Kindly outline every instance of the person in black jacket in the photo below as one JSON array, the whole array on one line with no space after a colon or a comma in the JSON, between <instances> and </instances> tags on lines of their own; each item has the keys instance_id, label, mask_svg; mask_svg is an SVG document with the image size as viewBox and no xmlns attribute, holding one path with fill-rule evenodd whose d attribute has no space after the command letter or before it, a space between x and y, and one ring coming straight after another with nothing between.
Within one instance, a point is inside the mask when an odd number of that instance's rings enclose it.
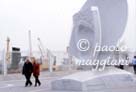
<instances>
[{"instance_id":1,"label":"person in black jacket","mask_svg":"<svg viewBox=\"0 0 136 92\"><path fill-rule=\"evenodd\" d=\"M132 60L134 72L136 75L136 56L134 56L133 60Z\"/></svg>"},{"instance_id":2,"label":"person in black jacket","mask_svg":"<svg viewBox=\"0 0 136 92\"><path fill-rule=\"evenodd\" d=\"M31 62L27 59L23 66L23 69L22 74L25 76L26 80L25 86L26 88L29 84L31 87L32 83L30 79L33 71L33 66Z\"/></svg>"}]
</instances>

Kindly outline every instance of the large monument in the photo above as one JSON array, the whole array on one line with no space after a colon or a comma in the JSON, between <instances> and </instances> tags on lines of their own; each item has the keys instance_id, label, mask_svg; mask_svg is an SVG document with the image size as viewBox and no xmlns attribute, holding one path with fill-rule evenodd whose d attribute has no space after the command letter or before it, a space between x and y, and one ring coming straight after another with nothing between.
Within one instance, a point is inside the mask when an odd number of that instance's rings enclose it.
<instances>
[{"instance_id":1,"label":"large monument","mask_svg":"<svg viewBox=\"0 0 136 92\"><path fill-rule=\"evenodd\" d=\"M117 42L123 34L126 29L126 27L130 25L126 23L129 21L128 14L130 14L128 0L87 0L87 1L78 13L75 14L73 18L74 23L74 27L72 33L70 44L70 53L78 58L92 58L92 53L96 45L97 44L101 45L101 47L106 45L107 46L116 46ZM80 39L86 39L89 41L90 45L90 47L88 51L81 51L77 48L77 44ZM103 55L101 51L99 55L102 55L103 58L106 58L103 56L111 55L108 53L104 55ZM98 9L94 8L97 7Z\"/></svg>"},{"instance_id":2,"label":"large monument","mask_svg":"<svg viewBox=\"0 0 136 92\"><path fill-rule=\"evenodd\" d=\"M73 23L74 27L72 33L70 43L70 51L69 49L70 55L71 55L80 60L86 60L90 59L92 60L96 59L100 60L105 59L110 56L112 57L114 53L114 51L100 51L96 52L94 48L98 45L101 47L105 46L109 47L111 46L116 48L114 49L119 49L116 46L118 41L126 30L135 30L134 25L131 21L136 18L136 1L134 0L87 0L87 1L78 13L75 14L73 18ZM106 70L100 71L84 71L73 74L60 79L56 80L52 82L52 90L71 92L122 92L135 92L136 88L135 86L136 84L136 80L133 75L133 74L127 72L113 67L108 67L104 69Z\"/></svg>"}]
</instances>

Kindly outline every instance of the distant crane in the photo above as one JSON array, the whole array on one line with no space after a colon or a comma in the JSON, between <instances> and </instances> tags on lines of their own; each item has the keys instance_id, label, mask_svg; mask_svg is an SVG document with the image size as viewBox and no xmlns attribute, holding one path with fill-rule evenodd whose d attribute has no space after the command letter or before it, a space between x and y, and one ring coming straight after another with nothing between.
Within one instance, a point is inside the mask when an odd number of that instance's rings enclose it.
<instances>
[{"instance_id":1,"label":"distant crane","mask_svg":"<svg viewBox=\"0 0 136 92\"><path fill-rule=\"evenodd\" d=\"M47 54L41 41L40 38L37 38L37 39L39 43L38 45L39 51L40 49L42 63L43 63L43 60L44 62L46 58L47 60Z\"/></svg>"},{"instance_id":2,"label":"distant crane","mask_svg":"<svg viewBox=\"0 0 136 92\"><path fill-rule=\"evenodd\" d=\"M48 49L45 50L43 45L40 39L41 38L37 38L38 42L39 42L38 47L40 51L41 55L41 61L43 65L44 68L49 68L49 71L52 72L52 71L53 65L52 67L53 63L54 58L53 60L54 56L50 50Z\"/></svg>"}]
</instances>

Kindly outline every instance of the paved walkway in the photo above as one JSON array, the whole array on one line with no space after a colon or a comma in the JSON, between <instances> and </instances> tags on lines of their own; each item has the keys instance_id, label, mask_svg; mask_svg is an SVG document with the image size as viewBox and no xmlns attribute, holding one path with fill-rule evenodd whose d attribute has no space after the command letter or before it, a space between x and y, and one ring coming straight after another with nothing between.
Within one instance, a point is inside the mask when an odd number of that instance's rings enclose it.
<instances>
[{"instance_id":1,"label":"paved walkway","mask_svg":"<svg viewBox=\"0 0 136 92\"><path fill-rule=\"evenodd\" d=\"M25 81L25 79L23 75L21 74L9 74L6 76L0 75L0 92L65 92L63 91L51 91L51 83L52 81L60 78L67 75L77 72L78 71L66 71L68 72L64 71L66 72L62 71L58 71L60 72L52 72L54 73L46 72L41 72L40 80L41 80L42 85L39 87L33 87L35 86L28 87L24 87ZM133 68L131 67L127 68L129 67L125 67L125 69L131 72L133 72ZM34 79L32 76L32 81L34 84Z\"/></svg>"},{"instance_id":2,"label":"paved walkway","mask_svg":"<svg viewBox=\"0 0 136 92\"><path fill-rule=\"evenodd\" d=\"M73 73L77 71L71 71L65 72L59 71L61 72L52 72L54 73L46 72L41 72L40 80L41 80L42 85L38 87L30 86L32 87L24 87L25 82L25 78L24 77L22 74L9 74L6 76L0 75L0 91L3 92L53 92L49 89L51 89L51 85L50 85L52 81L62 77ZM32 78L31 78L34 85L34 79L32 75Z\"/></svg>"},{"instance_id":3,"label":"paved walkway","mask_svg":"<svg viewBox=\"0 0 136 92\"><path fill-rule=\"evenodd\" d=\"M46 72L42 72L40 73L40 77L46 77L44 78L53 77L57 77L71 74L77 71L62 71L52 72L52 73L47 71ZM16 74L8 74L5 76L1 74L0 77L0 81L4 81L17 80L23 80L24 79L24 75L20 74L22 73L18 73ZM32 78L33 80L33 75Z\"/></svg>"}]
</instances>

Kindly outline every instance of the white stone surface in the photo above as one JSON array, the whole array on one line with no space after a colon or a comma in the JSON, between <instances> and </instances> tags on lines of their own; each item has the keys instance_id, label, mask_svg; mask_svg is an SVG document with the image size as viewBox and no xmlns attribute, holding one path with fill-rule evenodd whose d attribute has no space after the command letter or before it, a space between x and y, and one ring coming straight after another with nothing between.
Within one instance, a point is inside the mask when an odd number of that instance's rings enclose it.
<instances>
[{"instance_id":1,"label":"white stone surface","mask_svg":"<svg viewBox=\"0 0 136 92\"><path fill-rule=\"evenodd\" d=\"M73 19L73 23L74 25L71 37L70 44L70 54L80 59L84 59L93 58L92 53L97 43L101 45L102 46L116 46L116 45L118 41L121 37L126 29L126 26L130 25L130 23L128 23L132 16L131 17L127 15L133 15L131 14L133 13L128 11L135 5L133 5L131 0L87 0L87 1L83 6L79 12L74 15ZM78 47L77 49L77 44L79 40L80 39L88 39L91 45L90 44L90 49L86 51L79 51ZM99 59L107 57L111 55L111 53L107 52L104 54L102 54L106 52L100 52L99 56ZM98 13L94 14L94 11L91 10L92 6L93 8L94 6L98 8ZM92 16L96 16L95 18ZM129 27L130 29L132 28L130 27ZM100 21L100 26L99 24ZM98 27L95 27L96 26ZM97 54L98 56L98 53Z\"/></svg>"},{"instance_id":2,"label":"white stone surface","mask_svg":"<svg viewBox=\"0 0 136 92\"><path fill-rule=\"evenodd\" d=\"M131 4L135 1L133 0L87 0L87 1L78 13L75 14L73 18L74 24L70 42L70 54L74 56L79 59L92 59L92 51L94 50L96 42L97 43L102 45L100 46L116 46L117 43L123 34L125 30L129 30L134 29L134 26L131 26L130 20L135 19L131 10L134 5L135 4ZM56 80L52 82L52 90L58 91L77 92L136 92L136 80L133 74L129 73L125 71L110 67L105 69L105 70L100 72L96 71L92 72L93 71L87 71L81 72ZM90 43L91 44L89 50L85 51L81 51L77 48L77 44L80 39L87 39ZM97 59L104 59L111 55L113 53L105 52L100 52L99 54L97 53L99 55ZM98 11L94 13L94 7L98 7ZM93 7L93 10L90 9ZM100 40L95 40L98 39Z\"/></svg>"},{"instance_id":3,"label":"white stone surface","mask_svg":"<svg viewBox=\"0 0 136 92\"><path fill-rule=\"evenodd\" d=\"M73 91L77 92L75 91L88 92L135 92L136 88L136 80L133 74L130 73L116 68L114 68L109 67L103 71L100 72L96 71L89 71L79 72L75 74L70 75L54 81L52 83L52 90L65 91Z\"/></svg>"}]
</instances>

